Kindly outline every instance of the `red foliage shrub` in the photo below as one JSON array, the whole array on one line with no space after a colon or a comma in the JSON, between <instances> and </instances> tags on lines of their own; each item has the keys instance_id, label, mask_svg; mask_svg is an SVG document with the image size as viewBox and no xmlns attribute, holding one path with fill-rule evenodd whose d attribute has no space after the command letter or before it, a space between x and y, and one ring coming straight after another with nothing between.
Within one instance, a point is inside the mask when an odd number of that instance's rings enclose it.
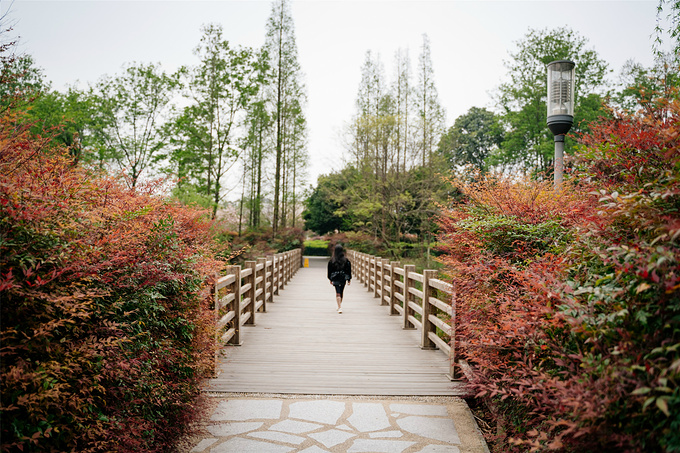
<instances>
[{"instance_id":1,"label":"red foliage shrub","mask_svg":"<svg viewBox=\"0 0 680 453\"><path fill-rule=\"evenodd\" d=\"M574 182L559 193L539 182L492 180L457 184L465 197L442 214L440 240L446 253L440 258L446 265L456 292L456 339L459 352L473 365L476 375L472 386L495 414L498 428L494 441L497 451L680 451L680 280L680 136L680 102L672 100L654 104L664 112L647 110L645 115L621 114L603 122L584 138L570 178Z\"/></svg>"},{"instance_id":2,"label":"red foliage shrub","mask_svg":"<svg viewBox=\"0 0 680 453\"><path fill-rule=\"evenodd\" d=\"M0 379L3 451L166 451L184 418L190 416L200 377L210 368L213 355L211 337L212 315L207 306L205 279L220 267L210 256L210 224L202 212L188 209L155 196L153 186L134 191L105 176L74 165L65 149L45 149L49 140L29 135L19 116L0 119L0 289L2 325Z\"/></svg>"}]
</instances>

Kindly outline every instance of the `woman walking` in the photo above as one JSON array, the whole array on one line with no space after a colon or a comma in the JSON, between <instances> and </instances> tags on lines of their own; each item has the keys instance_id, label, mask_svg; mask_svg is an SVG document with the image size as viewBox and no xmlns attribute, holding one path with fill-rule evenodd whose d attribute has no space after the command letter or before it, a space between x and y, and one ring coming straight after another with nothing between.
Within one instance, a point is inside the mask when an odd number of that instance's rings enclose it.
<instances>
[{"instance_id":1,"label":"woman walking","mask_svg":"<svg viewBox=\"0 0 680 453\"><path fill-rule=\"evenodd\" d=\"M345 284L351 284L351 262L346 258L344 248L339 244L337 244L334 249L333 255L328 264L328 269L327 276L330 282L335 288L336 294L337 312L342 314L342 310L341 306Z\"/></svg>"}]
</instances>

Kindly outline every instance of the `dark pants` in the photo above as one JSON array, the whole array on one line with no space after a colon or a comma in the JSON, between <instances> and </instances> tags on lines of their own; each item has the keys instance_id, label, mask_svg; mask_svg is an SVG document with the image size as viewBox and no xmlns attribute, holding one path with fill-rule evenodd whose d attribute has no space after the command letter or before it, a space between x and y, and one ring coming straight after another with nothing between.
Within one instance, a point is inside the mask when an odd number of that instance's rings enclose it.
<instances>
[{"instance_id":1,"label":"dark pants","mask_svg":"<svg viewBox=\"0 0 680 453\"><path fill-rule=\"evenodd\" d=\"M344 290L346 283L344 280L339 282L337 281L332 282L335 288L337 296L338 294L342 299Z\"/></svg>"}]
</instances>

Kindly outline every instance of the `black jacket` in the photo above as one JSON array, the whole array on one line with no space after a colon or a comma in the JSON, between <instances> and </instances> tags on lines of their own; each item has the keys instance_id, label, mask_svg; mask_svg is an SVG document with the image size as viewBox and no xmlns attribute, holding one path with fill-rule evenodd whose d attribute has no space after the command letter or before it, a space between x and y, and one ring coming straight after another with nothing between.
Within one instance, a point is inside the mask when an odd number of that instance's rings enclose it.
<instances>
[{"instance_id":1,"label":"black jacket","mask_svg":"<svg viewBox=\"0 0 680 453\"><path fill-rule=\"evenodd\" d=\"M331 282L336 283L340 283L351 280L352 276L351 271L351 264L349 260L345 261L344 266L339 263L335 263L331 260L328 264L328 268L327 277Z\"/></svg>"}]
</instances>

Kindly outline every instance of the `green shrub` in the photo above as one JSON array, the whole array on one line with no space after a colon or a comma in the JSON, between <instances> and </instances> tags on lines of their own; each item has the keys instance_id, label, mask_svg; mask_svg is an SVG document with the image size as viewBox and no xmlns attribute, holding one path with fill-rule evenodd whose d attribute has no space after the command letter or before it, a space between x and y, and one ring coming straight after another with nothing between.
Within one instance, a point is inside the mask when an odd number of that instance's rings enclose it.
<instances>
[{"instance_id":1,"label":"green shrub","mask_svg":"<svg viewBox=\"0 0 680 453\"><path fill-rule=\"evenodd\" d=\"M329 245L331 241L325 240L320 240L306 240L304 243L304 254L310 256L330 256L331 252Z\"/></svg>"}]
</instances>

